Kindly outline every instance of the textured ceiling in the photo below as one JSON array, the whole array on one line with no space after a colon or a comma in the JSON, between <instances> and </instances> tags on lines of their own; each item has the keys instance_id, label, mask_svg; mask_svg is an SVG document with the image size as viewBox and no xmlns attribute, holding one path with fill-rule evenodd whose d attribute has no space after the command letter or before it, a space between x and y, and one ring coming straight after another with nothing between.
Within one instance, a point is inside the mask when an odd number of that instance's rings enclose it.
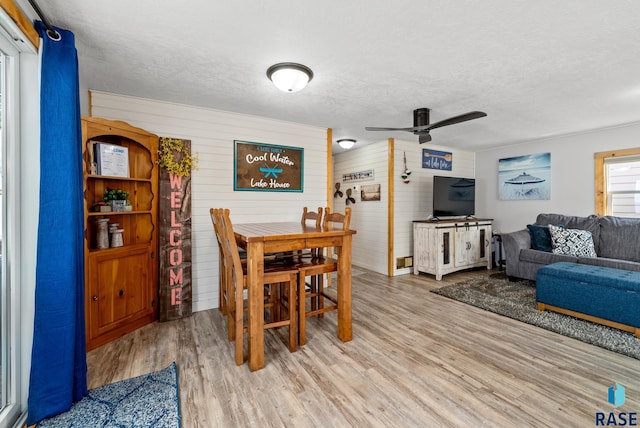
<instances>
[{"instance_id":1,"label":"textured ceiling","mask_svg":"<svg viewBox=\"0 0 640 428\"><path fill-rule=\"evenodd\" d=\"M417 141L417 135L401 132L365 132L364 126L412 127L414 108L429 107L433 122L473 110L485 111L488 117L432 130L433 143L476 151L551 136L640 121L640 0L546 0L538 1L492 0L485 1L439 0L326 0L235 1L193 0L182 2L162 0L39 0L40 7L52 24L75 32L82 78L91 89L261 116L333 129L333 138L356 138L359 146L392 137ZM269 65L287 61L303 63L314 71L315 77L303 92L280 93L264 75Z\"/></svg>"}]
</instances>

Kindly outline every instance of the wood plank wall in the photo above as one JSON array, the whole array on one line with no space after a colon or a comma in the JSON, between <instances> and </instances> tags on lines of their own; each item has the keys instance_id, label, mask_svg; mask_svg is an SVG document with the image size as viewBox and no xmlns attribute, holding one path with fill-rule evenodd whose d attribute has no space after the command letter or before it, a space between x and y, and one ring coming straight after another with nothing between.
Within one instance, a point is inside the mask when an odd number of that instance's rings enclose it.
<instances>
[{"instance_id":1,"label":"wood plank wall","mask_svg":"<svg viewBox=\"0 0 640 428\"><path fill-rule=\"evenodd\" d=\"M210 207L228 207L231 211L232 222L241 223L264 221L299 221L303 206L315 207L327 205L327 129L246 115L95 91L90 91L91 115L124 121L162 136L190 139L192 143L192 153L199 153L199 170L192 172L192 196L193 310L198 311L218 307L218 251L209 213ZM233 143L235 139L240 140L304 148L304 193L233 191Z\"/></svg>"},{"instance_id":2,"label":"wood plank wall","mask_svg":"<svg viewBox=\"0 0 640 428\"><path fill-rule=\"evenodd\" d=\"M351 226L358 231L353 242L353 264L387 275L390 258L393 266L392 275L406 274L412 272L410 268L397 269L395 258L413 255L412 220L425 219L432 213L432 176L437 175L475 177L475 153L437 145L420 145L415 141L406 141L394 139L392 144L388 140L339 153L334 156L334 182L340 182L343 192L351 186L357 204L350 205L353 210ZM452 171L441 171L422 168L422 148L428 148L452 153L453 157ZM381 201L360 201L359 185L381 183ZM375 180L350 183L342 183L342 176L346 173L375 169ZM392 193L390 197L388 176L390 168L387 162L390 144L394 153ZM404 170L404 153L407 157L407 167L411 170L410 183L405 184L400 176ZM345 197L333 199L335 210L340 211L345 209ZM389 197L393 208L393 224L390 229L387 224ZM388 229L393 231L392 238L393 242L389 245ZM393 248L393 254L389 253L389 248Z\"/></svg>"}]
</instances>

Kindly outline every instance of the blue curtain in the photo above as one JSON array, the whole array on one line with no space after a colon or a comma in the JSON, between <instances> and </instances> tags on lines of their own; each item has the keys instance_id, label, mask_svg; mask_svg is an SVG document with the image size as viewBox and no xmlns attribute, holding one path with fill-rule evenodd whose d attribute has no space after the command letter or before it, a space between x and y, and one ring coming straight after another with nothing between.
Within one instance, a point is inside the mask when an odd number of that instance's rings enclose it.
<instances>
[{"instance_id":1,"label":"blue curtain","mask_svg":"<svg viewBox=\"0 0 640 428\"><path fill-rule=\"evenodd\" d=\"M42 41L41 74L41 86L40 194L36 276L34 333L29 388L27 425L31 425L43 419L68 410L73 402L81 399L87 392L87 378L84 306L83 184L79 95L78 61L73 32L55 28L62 37L57 42L47 35L45 26L38 21L36 27Z\"/></svg>"}]
</instances>

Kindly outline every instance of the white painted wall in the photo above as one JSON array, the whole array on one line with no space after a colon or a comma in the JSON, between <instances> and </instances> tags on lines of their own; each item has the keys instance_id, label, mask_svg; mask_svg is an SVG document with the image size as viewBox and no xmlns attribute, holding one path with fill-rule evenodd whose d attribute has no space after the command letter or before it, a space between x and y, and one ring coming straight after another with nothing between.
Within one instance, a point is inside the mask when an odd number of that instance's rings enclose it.
<instances>
[{"instance_id":1,"label":"white painted wall","mask_svg":"<svg viewBox=\"0 0 640 428\"><path fill-rule=\"evenodd\" d=\"M629 125L602 129L533 141L527 143L480 152L476 153L476 177L479 182L477 189L477 210L479 215L495 219L494 230L509 232L525 228L527 224L534 222L539 212L586 216L595 212L594 185L594 153L640 146L640 122ZM551 152L551 199L534 201L502 201L498 199L498 180L497 176L498 160L504 158L546 152Z\"/></svg>"},{"instance_id":2,"label":"white painted wall","mask_svg":"<svg viewBox=\"0 0 640 428\"><path fill-rule=\"evenodd\" d=\"M388 194L388 143L385 141L343 152L334 156L334 183L339 182L344 196L340 198L333 198L333 211L344 212L346 205L346 191L350 188L356 203L348 205L352 210L350 228L356 230L357 234L353 236L352 264L380 273L387 274L387 255L388 241L387 236L388 212L387 208ZM381 184L381 200L362 202L360 196L360 185L369 185L372 184ZM371 180L354 182L342 182L343 174L369 170L374 169L375 178Z\"/></svg>"},{"instance_id":3,"label":"white painted wall","mask_svg":"<svg viewBox=\"0 0 640 428\"><path fill-rule=\"evenodd\" d=\"M91 98L91 111L93 116L125 121L133 125L162 136L189 139L192 143L192 153L199 153L199 169L192 172L192 258L193 310L198 311L218 307L218 249L209 213L210 207L225 207L231 209L231 218L234 223L242 223L264 221L300 221L303 206L316 207L326 205L327 159L326 129L227 112L93 91ZM233 191L233 140L240 140L304 148L304 193Z\"/></svg>"},{"instance_id":4,"label":"white painted wall","mask_svg":"<svg viewBox=\"0 0 640 428\"><path fill-rule=\"evenodd\" d=\"M353 209L351 225L357 232L354 238L353 264L384 274L388 274L388 197L389 192L388 177L388 164L389 142L385 141L336 154L334 160L334 182L340 182L343 193L348 186L352 188L357 203L349 206ZM394 186L393 203L394 211L393 264L394 268L393 275L406 274L410 272L410 268L395 269L395 258L413 255L413 221L427 218L432 212L432 176L439 175L474 177L474 153L443 146L428 145L432 149L450 152L454 155L452 171L441 171L422 168L422 146L415 141L394 140ZM370 184L381 183L381 201L360 201L360 185ZM368 170L375 169L375 180L352 183L341 182L343 174ZM404 184L401 175L404 170L404 153L407 157L407 167L412 171L410 183ZM333 207L340 212L346 207L344 198L335 198Z\"/></svg>"},{"instance_id":5,"label":"white painted wall","mask_svg":"<svg viewBox=\"0 0 640 428\"><path fill-rule=\"evenodd\" d=\"M394 149L394 216L394 275L410 273L412 268L395 269L395 258L413 255L413 221L427 219L432 213L432 187L434 175L472 178L475 174L474 168L475 162L475 153L429 143L421 145L414 141L407 141L395 140ZM425 148L452 153L452 171L445 171L422 168L422 153ZM407 168L412 171L408 185L404 183L401 175L404 170L404 156L406 152Z\"/></svg>"}]
</instances>

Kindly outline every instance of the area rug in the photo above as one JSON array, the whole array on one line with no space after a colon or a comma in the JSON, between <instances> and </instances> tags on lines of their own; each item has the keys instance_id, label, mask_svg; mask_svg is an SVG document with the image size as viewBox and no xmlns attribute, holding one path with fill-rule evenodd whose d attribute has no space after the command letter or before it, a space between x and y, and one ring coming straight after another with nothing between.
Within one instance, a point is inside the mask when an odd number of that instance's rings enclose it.
<instances>
[{"instance_id":1,"label":"area rug","mask_svg":"<svg viewBox=\"0 0 640 428\"><path fill-rule=\"evenodd\" d=\"M509 281L504 274L495 274L490 276L476 278L437 289L431 291L437 294L530 324L616 352L635 358L640 360L640 340L631 333L583 320L567 315L546 311L538 311L535 299L536 292L535 283L528 281Z\"/></svg>"},{"instance_id":2,"label":"area rug","mask_svg":"<svg viewBox=\"0 0 640 428\"><path fill-rule=\"evenodd\" d=\"M137 427L170 428L180 427L180 414L179 409L177 368L175 362L168 367L162 370L100 387L90 390L88 395L78 402L74 404L70 410L54 417L44 420L37 424L37 428L88 427Z\"/></svg>"}]
</instances>

